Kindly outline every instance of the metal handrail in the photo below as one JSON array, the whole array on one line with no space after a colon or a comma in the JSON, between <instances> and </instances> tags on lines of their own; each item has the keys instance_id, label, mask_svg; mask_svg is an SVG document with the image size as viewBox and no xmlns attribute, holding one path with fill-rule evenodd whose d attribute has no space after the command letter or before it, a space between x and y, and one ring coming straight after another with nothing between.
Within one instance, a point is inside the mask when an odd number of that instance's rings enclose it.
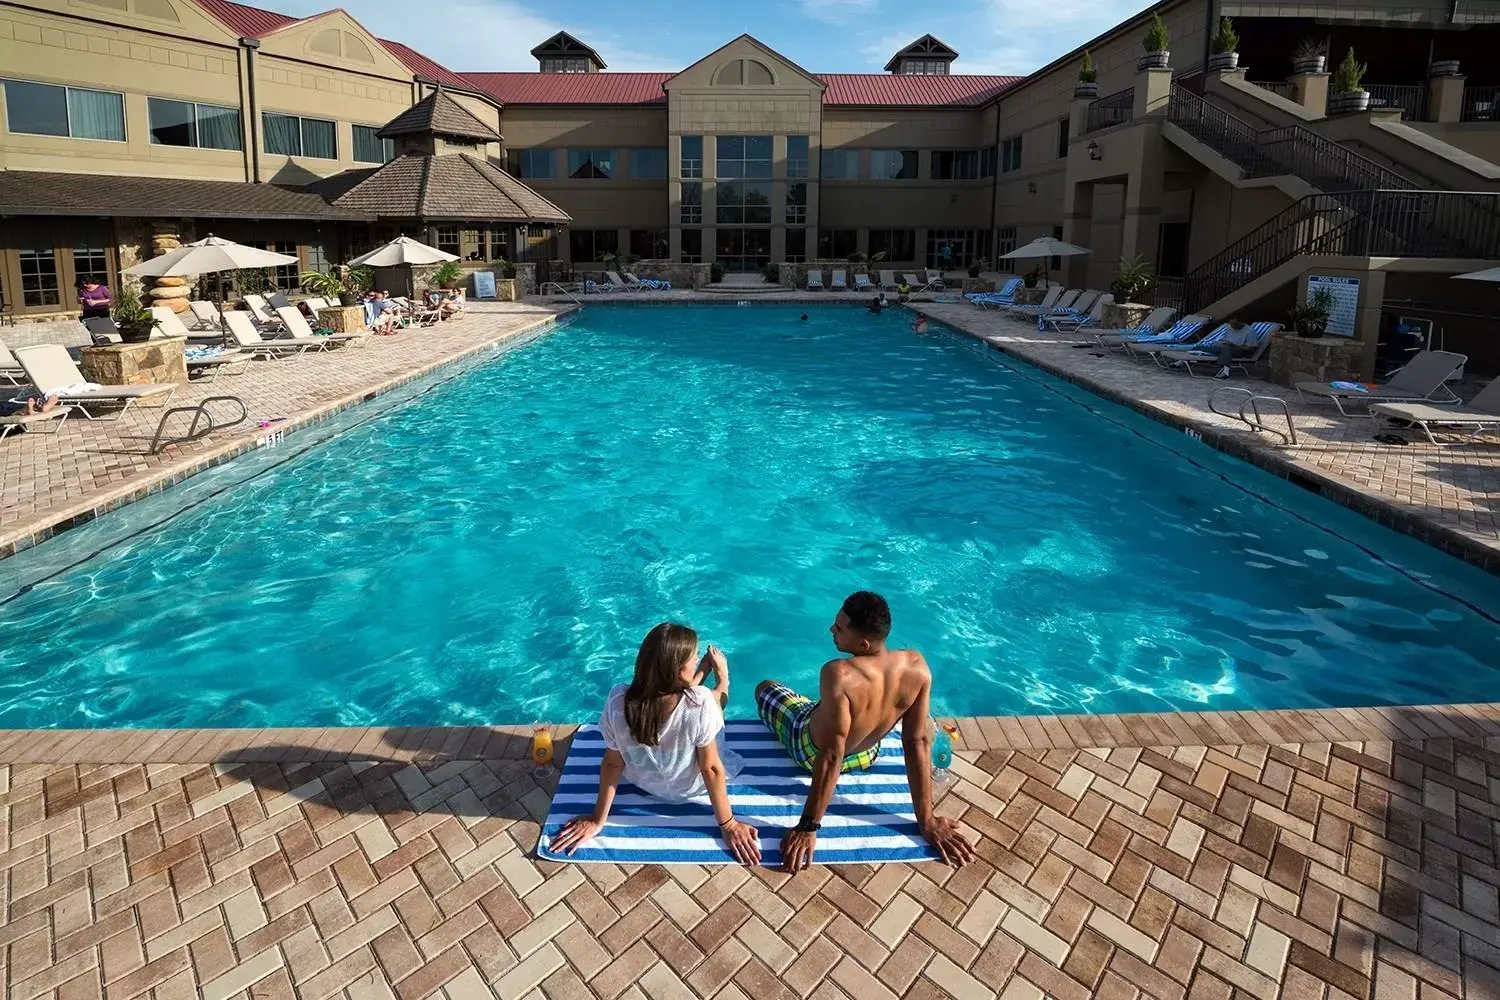
<instances>
[{"instance_id":1,"label":"metal handrail","mask_svg":"<svg viewBox=\"0 0 1500 1000\"><path fill-rule=\"evenodd\" d=\"M1405 120L1416 121L1425 120L1429 93L1429 88L1422 84L1397 85L1393 84L1369 84L1364 87L1370 94L1369 107L1374 108L1400 109Z\"/></svg>"},{"instance_id":2,"label":"metal handrail","mask_svg":"<svg viewBox=\"0 0 1500 1000\"><path fill-rule=\"evenodd\" d=\"M1461 120L1467 122L1500 120L1500 86L1478 86L1476 87L1465 87L1463 93Z\"/></svg>"},{"instance_id":3,"label":"metal handrail","mask_svg":"<svg viewBox=\"0 0 1500 1000\"><path fill-rule=\"evenodd\" d=\"M1207 404L1212 413L1242 421L1254 431L1275 434L1288 444L1294 446L1298 443L1294 421L1285 400L1278 397L1260 394L1238 386L1220 386L1210 393ZM1273 404L1279 409L1287 424L1287 432L1282 431L1266 423L1259 407L1261 403ZM1242 397L1237 411L1222 410L1215 403L1215 399L1227 394L1235 394ZM1245 415L1247 408L1254 418Z\"/></svg>"},{"instance_id":4,"label":"metal handrail","mask_svg":"<svg viewBox=\"0 0 1500 1000\"><path fill-rule=\"evenodd\" d=\"M568 298L582 309L582 303L565 287L561 283L554 281L546 281L538 289L538 294L559 294ZM556 290L553 292L548 292L549 285Z\"/></svg>"},{"instance_id":5,"label":"metal handrail","mask_svg":"<svg viewBox=\"0 0 1500 1000\"><path fill-rule=\"evenodd\" d=\"M1134 88L1131 87L1095 100L1088 105L1084 132L1091 132L1127 122L1132 119L1134 110Z\"/></svg>"},{"instance_id":6,"label":"metal handrail","mask_svg":"<svg viewBox=\"0 0 1500 1000\"><path fill-rule=\"evenodd\" d=\"M237 425L248 419L248 410L243 400L235 396L222 395L207 397L195 404L173 407L163 412L147 454L156 454L167 445L197 441L216 430ZM162 440L167 424L172 416L179 413L194 413L193 419L186 434ZM208 408L209 404L218 402L232 402L238 406L239 414L230 421L217 422ZM201 420L207 420L206 425L200 431L199 426Z\"/></svg>"},{"instance_id":7,"label":"metal handrail","mask_svg":"<svg viewBox=\"0 0 1500 1000\"><path fill-rule=\"evenodd\" d=\"M1264 89L1281 97L1296 102L1296 84L1290 81L1246 81L1253 85Z\"/></svg>"}]
</instances>

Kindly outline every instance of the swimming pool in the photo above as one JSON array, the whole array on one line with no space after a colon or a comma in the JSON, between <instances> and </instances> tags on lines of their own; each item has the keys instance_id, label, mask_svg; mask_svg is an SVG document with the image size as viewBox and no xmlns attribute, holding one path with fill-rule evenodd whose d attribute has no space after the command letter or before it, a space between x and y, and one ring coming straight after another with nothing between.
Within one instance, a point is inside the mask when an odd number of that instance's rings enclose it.
<instances>
[{"instance_id":1,"label":"swimming pool","mask_svg":"<svg viewBox=\"0 0 1500 1000\"><path fill-rule=\"evenodd\" d=\"M333 441L309 431L0 563L0 726L335 726L560 722L593 718L611 684L628 679L638 639L658 620L681 619L727 650L736 684L730 715L750 718L753 682L768 675L813 690L819 665L834 654L826 629L846 592L871 587L892 600L896 642L922 648L936 672L935 711L956 714L1266 708L1494 700L1500 695L1497 581L1475 569L1095 396L953 335L913 336L906 313L806 307L590 306L573 323L492 361L354 411Z\"/></svg>"}]
</instances>

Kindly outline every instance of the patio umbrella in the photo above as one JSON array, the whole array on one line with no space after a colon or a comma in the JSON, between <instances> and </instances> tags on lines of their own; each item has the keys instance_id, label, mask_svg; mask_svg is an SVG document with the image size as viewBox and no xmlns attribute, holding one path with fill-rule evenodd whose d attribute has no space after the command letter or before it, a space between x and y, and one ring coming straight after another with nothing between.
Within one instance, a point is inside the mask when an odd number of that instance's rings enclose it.
<instances>
[{"instance_id":1,"label":"patio umbrella","mask_svg":"<svg viewBox=\"0 0 1500 1000\"><path fill-rule=\"evenodd\" d=\"M1049 236L1039 237L1020 247L1006 254L1001 255L1001 259L1048 259L1054 256L1068 256L1090 254L1091 250ZM1050 280L1050 266L1044 264L1044 273Z\"/></svg>"},{"instance_id":2,"label":"patio umbrella","mask_svg":"<svg viewBox=\"0 0 1500 1000\"><path fill-rule=\"evenodd\" d=\"M246 246L216 237L210 236L163 255L122 270L122 274L130 276L187 276L228 271L279 266L298 263L298 257Z\"/></svg>"},{"instance_id":3,"label":"patio umbrella","mask_svg":"<svg viewBox=\"0 0 1500 1000\"><path fill-rule=\"evenodd\" d=\"M1470 280L1496 283L1500 283L1500 267L1496 267L1478 271L1470 272L1453 276L1453 280Z\"/></svg>"},{"instance_id":4,"label":"patio umbrella","mask_svg":"<svg viewBox=\"0 0 1500 1000\"><path fill-rule=\"evenodd\" d=\"M380 247L350 261L349 266L388 267L406 265L425 265L459 260L457 256L435 248L403 235Z\"/></svg>"}]
</instances>

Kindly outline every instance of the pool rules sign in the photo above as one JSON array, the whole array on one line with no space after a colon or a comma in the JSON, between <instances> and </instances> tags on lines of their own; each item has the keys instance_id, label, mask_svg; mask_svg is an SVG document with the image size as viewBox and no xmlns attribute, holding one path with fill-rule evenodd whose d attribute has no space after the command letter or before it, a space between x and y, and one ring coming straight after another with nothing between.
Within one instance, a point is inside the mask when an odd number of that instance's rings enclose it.
<instances>
[{"instance_id":1,"label":"pool rules sign","mask_svg":"<svg viewBox=\"0 0 1500 1000\"><path fill-rule=\"evenodd\" d=\"M1311 301L1320 291L1327 291L1331 298L1328 317L1325 330L1328 335L1354 337L1359 295L1360 279L1355 277L1308 275L1307 283L1307 301Z\"/></svg>"}]
</instances>

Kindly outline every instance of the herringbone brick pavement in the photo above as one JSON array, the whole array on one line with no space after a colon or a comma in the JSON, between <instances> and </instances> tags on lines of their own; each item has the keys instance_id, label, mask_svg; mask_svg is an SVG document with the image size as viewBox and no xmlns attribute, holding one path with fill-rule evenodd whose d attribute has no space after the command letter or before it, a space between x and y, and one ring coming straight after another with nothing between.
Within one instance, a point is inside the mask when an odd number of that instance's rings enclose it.
<instances>
[{"instance_id":1,"label":"herringbone brick pavement","mask_svg":"<svg viewBox=\"0 0 1500 1000\"><path fill-rule=\"evenodd\" d=\"M563 866L530 858L550 793L518 758L213 764L17 764L0 768L0 871L5 872L0 952L6 997L127 998L464 998L804 1000L960 997L1189 1000L1500 997L1500 872L1496 866L1500 740L1478 738L1198 747L962 751L941 810L961 818L978 838L979 861L957 872L934 864L819 868L794 876L735 868Z\"/></svg>"}]
</instances>

